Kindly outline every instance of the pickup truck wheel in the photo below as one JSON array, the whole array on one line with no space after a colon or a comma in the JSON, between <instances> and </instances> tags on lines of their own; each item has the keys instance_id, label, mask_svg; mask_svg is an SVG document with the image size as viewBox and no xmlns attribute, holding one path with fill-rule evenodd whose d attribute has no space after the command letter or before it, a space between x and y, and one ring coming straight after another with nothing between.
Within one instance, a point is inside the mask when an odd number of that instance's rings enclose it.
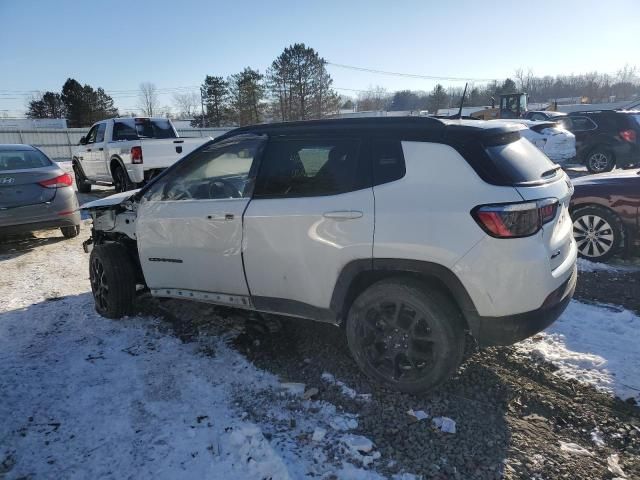
<instances>
[{"instance_id":1,"label":"pickup truck wheel","mask_svg":"<svg viewBox=\"0 0 640 480\"><path fill-rule=\"evenodd\" d=\"M90 256L90 281L95 303L95 309L102 316L113 319L118 319L133 312L136 289L135 278L135 273L127 252L123 246L116 243L108 243L94 246Z\"/></svg>"},{"instance_id":2,"label":"pickup truck wheel","mask_svg":"<svg viewBox=\"0 0 640 480\"><path fill-rule=\"evenodd\" d=\"M461 314L454 303L442 292L418 281L398 278L375 283L356 298L349 312L346 329L348 344L356 363L369 377L399 391L410 393L427 391L440 384L456 371L463 358L465 343L465 334Z\"/></svg>"},{"instance_id":3,"label":"pickup truck wheel","mask_svg":"<svg viewBox=\"0 0 640 480\"><path fill-rule=\"evenodd\" d=\"M130 180L126 170L119 165L114 167L112 174L114 182L115 189L118 193L127 191L133 189L135 186Z\"/></svg>"},{"instance_id":4,"label":"pickup truck wheel","mask_svg":"<svg viewBox=\"0 0 640 480\"><path fill-rule=\"evenodd\" d=\"M73 165L73 170L76 182L78 192L83 193L90 193L92 186L86 179L84 175L78 165L75 162Z\"/></svg>"}]
</instances>

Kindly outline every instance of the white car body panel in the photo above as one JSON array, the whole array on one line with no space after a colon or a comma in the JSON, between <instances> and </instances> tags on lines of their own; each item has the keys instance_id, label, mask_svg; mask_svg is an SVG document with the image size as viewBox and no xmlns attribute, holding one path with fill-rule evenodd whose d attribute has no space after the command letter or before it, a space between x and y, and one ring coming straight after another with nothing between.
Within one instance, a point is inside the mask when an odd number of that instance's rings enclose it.
<instances>
[{"instance_id":1,"label":"white car body panel","mask_svg":"<svg viewBox=\"0 0 640 480\"><path fill-rule=\"evenodd\" d=\"M244 217L245 229L244 255L246 274L252 296L258 296L287 299L322 308L329 308L332 295L336 281L343 267L352 260L372 258L374 219L374 202L372 188L367 188L345 194L316 197L271 199L255 199L250 202Z\"/></svg>"},{"instance_id":2,"label":"white car body panel","mask_svg":"<svg viewBox=\"0 0 640 480\"><path fill-rule=\"evenodd\" d=\"M120 204L133 196L138 193L139 189L135 189L124 192L120 192L107 197L91 201L81 205L80 209L85 209L98 208L112 206Z\"/></svg>"},{"instance_id":3,"label":"white car body panel","mask_svg":"<svg viewBox=\"0 0 640 480\"><path fill-rule=\"evenodd\" d=\"M376 206L376 223L374 249L374 258L396 258L422 260L436 263L451 269L458 259L486 235L477 225L469 212L478 204L522 201L521 197L513 187L496 187L483 181L454 148L444 144L420 142L402 142L406 166L406 176L400 180L374 187Z\"/></svg>"},{"instance_id":4,"label":"white car body panel","mask_svg":"<svg viewBox=\"0 0 640 480\"><path fill-rule=\"evenodd\" d=\"M143 201L138 205L136 231L140 260L146 281L150 289L181 289L237 295L249 295L243 269L241 252L242 244L242 214L250 200L245 198L216 200Z\"/></svg>"}]
</instances>

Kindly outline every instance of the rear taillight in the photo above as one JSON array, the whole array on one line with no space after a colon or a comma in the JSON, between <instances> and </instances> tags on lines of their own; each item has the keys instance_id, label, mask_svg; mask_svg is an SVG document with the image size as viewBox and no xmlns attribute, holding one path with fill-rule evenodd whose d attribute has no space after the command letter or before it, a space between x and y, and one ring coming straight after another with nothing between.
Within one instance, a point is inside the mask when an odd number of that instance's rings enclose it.
<instances>
[{"instance_id":1,"label":"rear taillight","mask_svg":"<svg viewBox=\"0 0 640 480\"><path fill-rule=\"evenodd\" d=\"M142 150L141 146L135 146L131 148L131 160L133 164L142 164L143 162Z\"/></svg>"},{"instance_id":2,"label":"rear taillight","mask_svg":"<svg viewBox=\"0 0 640 480\"><path fill-rule=\"evenodd\" d=\"M622 131L619 134L622 139L626 141L631 143L635 143L637 138L635 130L631 129L626 130Z\"/></svg>"},{"instance_id":3,"label":"rear taillight","mask_svg":"<svg viewBox=\"0 0 640 480\"><path fill-rule=\"evenodd\" d=\"M517 203L484 205L476 207L471 213L473 217L481 228L490 235L497 238L519 238L533 235L541 229L544 224L553 220L556 216L558 205L558 199L548 198L536 201Z\"/></svg>"},{"instance_id":4,"label":"rear taillight","mask_svg":"<svg viewBox=\"0 0 640 480\"><path fill-rule=\"evenodd\" d=\"M45 181L39 182L39 186L40 185L46 188L55 188L68 186L72 186L73 180L71 176L67 172L65 174Z\"/></svg>"}]
</instances>

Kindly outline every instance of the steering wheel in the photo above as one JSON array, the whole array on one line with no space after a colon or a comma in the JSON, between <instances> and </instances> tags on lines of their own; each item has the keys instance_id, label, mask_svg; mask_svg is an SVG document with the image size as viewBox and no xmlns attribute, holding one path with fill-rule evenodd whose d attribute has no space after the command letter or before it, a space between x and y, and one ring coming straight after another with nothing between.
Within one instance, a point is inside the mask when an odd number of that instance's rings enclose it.
<instances>
[{"instance_id":1,"label":"steering wheel","mask_svg":"<svg viewBox=\"0 0 640 480\"><path fill-rule=\"evenodd\" d=\"M211 182L209 188L209 197L213 199L218 198L241 198L243 194L237 188L232 182L226 179L221 178L217 178Z\"/></svg>"},{"instance_id":2,"label":"steering wheel","mask_svg":"<svg viewBox=\"0 0 640 480\"><path fill-rule=\"evenodd\" d=\"M169 190L166 195L170 200L180 200L191 199L193 198L190 191L185 186L183 182L178 182L172 186Z\"/></svg>"}]
</instances>

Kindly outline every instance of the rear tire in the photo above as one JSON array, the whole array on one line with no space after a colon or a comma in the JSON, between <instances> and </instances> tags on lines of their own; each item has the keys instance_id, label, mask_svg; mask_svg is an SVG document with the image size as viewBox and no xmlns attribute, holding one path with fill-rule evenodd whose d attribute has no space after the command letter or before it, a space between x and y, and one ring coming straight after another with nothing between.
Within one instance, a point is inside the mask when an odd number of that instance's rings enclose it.
<instances>
[{"instance_id":1,"label":"rear tire","mask_svg":"<svg viewBox=\"0 0 640 480\"><path fill-rule=\"evenodd\" d=\"M68 239L73 238L79 235L80 229L80 225L72 225L74 226L69 226L61 227L61 231L63 236Z\"/></svg>"},{"instance_id":2,"label":"rear tire","mask_svg":"<svg viewBox=\"0 0 640 480\"><path fill-rule=\"evenodd\" d=\"M573 234L577 244L579 256L592 261L605 262L618 252L624 238L624 228L621 221L616 214L606 208L598 206L587 206L575 210L572 215L573 223Z\"/></svg>"},{"instance_id":3,"label":"rear tire","mask_svg":"<svg viewBox=\"0 0 640 480\"><path fill-rule=\"evenodd\" d=\"M118 319L133 312L136 289L135 274L134 269L127 251L122 245L115 243L108 243L94 246L90 256L90 280L97 313L107 318Z\"/></svg>"},{"instance_id":4,"label":"rear tire","mask_svg":"<svg viewBox=\"0 0 640 480\"><path fill-rule=\"evenodd\" d=\"M128 174L122 166L118 164L113 168L112 175L116 192L121 193L135 188L135 184L130 181Z\"/></svg>"},{"instance_id":5,"label":"rear tire","mask_svg":"<svg viewBox=\"0 0 640 480\"><path fill-rule=\"evenodd\" d=\"M462 361L465 345L464 321L456 305L446 294L424 283L411 279L396 278L378 282L368 288L356 298L349 312L346 329L348 344L355 361L364 373L371 378L401 392L416 393L432 389L444 381L456 371Z\"/></svg>"},{"instance_id":6,"label":"rear tire","mask_svg":"<svg viewBox=\"0 0 640 480\"><path fill-rule=\"evenodd\" d=\"M73 165L73 170L76 182L77 189L79 193L90 193L92 186L86 179L79 166L74 162Z\"/></svg>"},{"instance_id":7,"label":"rear tire","mask_svg":"<svg viewBox=\"0 0 640 480\"><path fill-rule=\"evenodd\" d=\"M615 164L615 160L613 154L608 149L601 147L597 147L589 153L587 157L586 164L588 171L593 174L608 172L614 168Z\"/></svg>"}]
</instances>

